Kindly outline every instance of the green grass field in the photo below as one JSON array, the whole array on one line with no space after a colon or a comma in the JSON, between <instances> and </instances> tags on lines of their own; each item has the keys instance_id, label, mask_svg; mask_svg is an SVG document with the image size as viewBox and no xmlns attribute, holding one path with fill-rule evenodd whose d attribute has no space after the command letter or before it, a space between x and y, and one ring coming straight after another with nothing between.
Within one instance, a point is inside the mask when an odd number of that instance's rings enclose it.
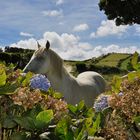
<instances>
[{"instance_id":1,"label":"green grass field","mask_svg":"<svg viewBox=\"0 0 140 140\"><path fill-rule=\"evenodd\" d=\"M106 80L110 82L111 82L114 75L122 76L126 74L127 72L128 68L128 64L130 63L132 55L130 54L114 53L110 54L109 54L105 56L101 56L97 58L85 60L86 61L79 61L82 63L86 64L87 68L90 65L92 65L104 67L104 66L112 68L110 67L113 67L118 68L118 69L126 71L126 72L117 73L103 74L101 73ZM76 67L76 64L80 62L78 61L67 61L69 60L65 61L64 62L66 66L67 67L71 66L72 69L71 72L72 75L77 76L78 74Z\"/></svg>"},{"instance_id":2,"label":"green grass field","mask_svg":"<svg viewBox=\"0 0 140 140\"><path fill-rule=\"evenodd\" d=\"M104 58L99 61L96 65L103 66L117 67L120 61L121 60L126 58L130 56L129 54L124 54L116 53L112 53L114 54L110 54L108 55Z\"/></svg>"},{"instance_id":3,"label":"green grass field","mask_svg":"<svg viewBox=\"0 0 140 140\"><path fill-rule=\"evenodd\" d=\"M132 57L129 57L123 61L120 65L120 68L124 70L125 70L129 69L127 67L129 62L130 64L131 58Z\"/></svg>"}]
</instances>

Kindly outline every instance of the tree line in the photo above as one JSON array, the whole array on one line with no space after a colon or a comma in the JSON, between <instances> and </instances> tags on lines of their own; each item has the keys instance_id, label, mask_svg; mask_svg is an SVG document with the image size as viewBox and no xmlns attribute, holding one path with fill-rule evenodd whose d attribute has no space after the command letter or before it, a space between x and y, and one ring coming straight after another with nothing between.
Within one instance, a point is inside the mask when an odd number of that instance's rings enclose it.
<instances>
[{"instance_id":1,"label":"tree line","mask_svg":"<svg viewBox=\"0 0 140 140\"><path fill-rule=\"evenodd\" d=\"M6 46L4 50L4 52L0 47L0 61L5 62L7 66L8 65L12 63L13 64L14 64L16 69L18 68L23 69L30 59L34 51L34 50L19 48Z\"/></svg>"}]
</instances>

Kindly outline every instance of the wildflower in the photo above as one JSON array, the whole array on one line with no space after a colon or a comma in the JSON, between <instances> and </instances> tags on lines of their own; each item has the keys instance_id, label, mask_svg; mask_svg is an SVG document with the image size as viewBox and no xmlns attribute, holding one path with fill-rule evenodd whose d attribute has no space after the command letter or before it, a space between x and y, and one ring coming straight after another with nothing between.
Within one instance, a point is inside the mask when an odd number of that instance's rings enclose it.
<instances>
[{"instance_id":1,"label":"wildflower","mask_svg":"<svg viewBox=\"0 0 140 140\"><path fill-rule=\"evenodd\" d=\"M105 95L100 96L96 101L95 100L94 107L96 112L100 112L101 111L109 106L108 103L108 97L110 96Z\"/></svg>"},{"instance_id":2,"label":"wildflower","mask_svg":"<svg viewBox=\"0 0 140 140\"><path fill-rule=\"evenodd\" d=\"M30 87L34 89L39 89L44 91L48 91L49 87L50 87L50 83L47 78L43 75L39 74L38 74L34 76L33 76L30 81Z\"/></svg>"}]
</instances>

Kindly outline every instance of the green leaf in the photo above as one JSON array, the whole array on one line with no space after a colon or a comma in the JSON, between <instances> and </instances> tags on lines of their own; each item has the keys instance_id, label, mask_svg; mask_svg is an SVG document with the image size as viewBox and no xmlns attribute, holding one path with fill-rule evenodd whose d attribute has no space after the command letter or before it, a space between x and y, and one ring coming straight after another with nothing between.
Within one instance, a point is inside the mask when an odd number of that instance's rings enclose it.
<instances>
[{"instance_id":1,"label":"green leaf","mask_svg":"<svg viewBox=\"0 0 140 140\"><path fill-rule=\"evenodd\" d=\"M4 120L2 126L5 128L9 128L7 129L13 128L17 126L17 123L12 119L14 118L6 117L8 118L4 118L6 119Z\"/></svg>"},{"instance_id":2,"label":"green leaf","mask_svg":"<svg viewBox=\"0 0 140 140\"><path fill-rule=\"evenodd\" d=\"M53 111L51 110L46 110L41 112L36 116L36 120L38 120L38 121L46 123L46 124L52 122L50 121L54 118L53 113Z\"/></svg>"},{"instance_id":3,"label":"green leaf","mask_svg":"<svg viewBox=\"0 0 140 140\"><path fill-rule=\"evenodd\" d=\"M87 127L88 133L90 136L94 136L96 132L100 129L101 117L101 116L102 115L98 114L96 119L94 123L93 121L93 125L91 127ZM88 121L89 125L91 124L91 117ZM88 126L88 125L87 124L87 126Z\"/></svg>"},{"instance_id":4,"label":"green leaf","mask_svg":"<svg viewBox=\"0 0 140 140\"><path fill-rule=\"evenodd\" d=\"M30 140L30 135L29 135L24 132L16 132L18 133L14 133L10 138L10 140Z\"/></svg>"},{"instance_id":5,"label":"green leaf","mask_svg":"<svg viewBox=\"0 0 140 140\"><path fill-rule=\"evenodd\" d=\"M86 118L85 123L86 128L90 128L93 123L93 121L92 117L88 117L90 118Z\"/></svg>"},{"instance_id":6,"label":"green leaf","mask_svg":"<svg viewBox=\"0 0 140 140\"><path fill-rule=\"evenodd\" d=\"M132 72L128 73L128 80L131 82L132 81L137 77L139 77L140 79L140 71L134 71L136 72Z\"/></svg>"},{"instance_id":7,"label":"green leaf","mask_svg":"<svg viewBox=\"0 0 140 140\"><path fill-rule=\"evenodd\" d=\"M5 70L3 65L0 65L0 87L5 85L6 84L6 80L7 78Z\"/></svg>"},{"instance_id":8,"label":"green leaf","mask_svg":"<svg viewBox=\"0 0 140 140\"><path fill-rule=\"evenodd\" d=\"M43 111L40 105L37 105L35 106L31 109L26 111L26 112L23 113L23 117L30 117L36 119L36 116L42 111Z\"/></svg>"},{"instance_id":9,"label":"green leaf","mask_svg":"<svg viewBox=\"0 0 140 140\"><path fill-rule=\"evenodd\" d=\"M63 120L59 121L56 127L55 132L60 135L64 135L64 137L67 133L68 129L68 124L66 119L61 119Z\"/></svg>"},{"instance_id":10,"label":"green leaf","mask_svg":"<svg viewBox=\"0 0 140 140\"><path fill-rule=\"evenodd\" d=\"M21 127L22 127L27 130L35 130L36 129L35 126L35 120L33 118L29 117L17 117L13 120Z\"/></svg>"},{"instance_id":11,"label":"green leaf","mask_svg":"<svg viewBox=\"0 0 140 140\"><path fill-rule=\"evenodd\" d=\"M113 82L112 89L115 93L119 93L122 81L122 78L118 76L114 76L113 79L112 84Z\"/></svg>"},{"instance_id":12,"label":"green leaf","mask_svg":"<svg viewBox=\"0 0 140 140\"><path fill-rule=\"evenodd\" d=\"M20 84L23 82L24 78L23 76L19 76L16 80L17 83Z\"/></svg>"},{"instance_id":13,"label":"green leaf","mask_svg":"<svg viewBox=\"0 0 140 140\"><path fill-rule=\"evenodd\" d=\"M12 63L7 67L10 69L14 69L14 67L15 67L13 63Z\"/></svg>"},{"instance_id":14,"label":"green leaf","mask_svg":"<svg viewBox=\"0 0 140 140\"><path fill-rule=\"evenodd\" d=\"M50 123L54 117L53 115L53 111L51 110L47 110L40 112L36 117L35 125L37 129L45 129L43 128L47 127L48 123Z\"/></svg>"},{"instance_id":15,"label":"green leaf","mask_svg":"<svg viewBox=\"0 0 140 140\"><path fill-rule=\"evenodd\" d=\"M42 130L48 127L49 126L45 123L39 120L35 120L34 125L35 123L35 128L40 131L41 130Z\"/></svg>"},{"instance_id":16,"label":"green leaf","mask_svg":"<svg viewBox=\"0 0 140 140\"><path fill-rule=\"evenodd\" d=\"M53 92L53 97L57 99L59 99L63 97L61 93L57 92L55 92L54 94Z\"/></svg>"},{"instance_id":17,"label":"green leaf","mask_svg":"<svg viewBox=\"0 0 140 140\"><path fill-rule=\"evenodd\" d=\"M132 58L131 63L134 69L136 70L140 69L140 63L139 65L138 60L139 54L136 52L135 52Z\"/></svg>"},{"instance_id":18,"label":"green leaf","mask_svg":"<svg viewBox=\"0 0 140 140\"><path fill-rule=\"evenodd\" d=\"M76 139L77 140L87 140L88 136L88 134L85 127L83 126L82 130L81 130Z\"/></svg>"},{"instance_id":19,"label":"green leaf","mask_svg":"<svg viewBox=\"0 0 140 140\"><path fill-rule=\"evenodd\" d=\"M7 85L0 87L0 95L5 95L14 94L14 91L20 86L16 84L11 84L13 85Z\"/></svg>"},{"instance_id":20,"label":"green leaf","mask_svg":"<svg viewBox=\"0 0 140 140\"><path fill-rule=\"evenodd\" d=\"M129 81L133 81L136 76L136 73L132 72L128 73L128 79Z\"/></svg>"},{"instance_id":21,"label":"green leaf","mask_svg":"<svg viewBox=\"0 0 140 140\"><path fill-rule=\"evenodd\" d=\"M85 115L87 116L85 117L94 117L95 113L94 114L93 108L89 108Z\"/></svg>"},{"instance_id":22,"label":"green leaf","mask_svg":"<svg viewBox=\"0 0 140 140\"><path fill-rule=\"evenodd\" d=\"M25 77L25 78L22 83L22 86L28 86L30 82L31 77L32 79L33 73L29 72L28 72Z\"/></svg>"},{"instance_id":23,"label":"green leaf","mask_svg":"<svg viewBox=\"0 0 140 140\"><path fill-rule=\"evenodd\" d=\"M134 117L134 119L133 119L135 123L138 123L136 124L140 123L140 116L136 116L138 117Z\"/></svg>"},{"instance_id":24,"label":"green leaf","mask_svg":"<svg viewBox=\"0 0 140 140\"><path fill-rule=\"evenodd\" d=\"M77 110L77 107L73 105L69 104L68 105L68 109L74 114L76 114Z\"/></svg>"},{"instance_id":25,"label":"green leaf","mask_svg":"<svg viewBox=\"0 0 140 140\"><path fill-rule=\"evenodd\" d=\"M84 108L85 104L84 100L80 101L77 107L78 110L80 111Z\"/></svg>"},{"instance_id":26,"label":"green leaf","mask_svg":"<svg viewBox=\"0 0 140 140\"><path fill-rule=\"evenodd\" d=\"M58 137L62 140L74 140L72 131L69 129L69 120L68 120L64 118L65 119L63 119L60 121L58 123L55 129L55 132L57 136L60 136Z\"/></svg>"},{"instance_id":27,"label":"green leaf","mask_svg":"<svg viewBox=\"0 0 140 140\"><path fill-rule=\"evenodd\" d=\"M32 118L34 122L34 127L39 130L44 128L45 126L46 128L46 124L43 122L39 120L36 120L37 115L42 111L42 107L41 109L40 105L35 106L33 109L30 110L27 110L27 111L23 113L23 117L26 117L24 118L28 117Z\"/></svg>"}]
</instances>

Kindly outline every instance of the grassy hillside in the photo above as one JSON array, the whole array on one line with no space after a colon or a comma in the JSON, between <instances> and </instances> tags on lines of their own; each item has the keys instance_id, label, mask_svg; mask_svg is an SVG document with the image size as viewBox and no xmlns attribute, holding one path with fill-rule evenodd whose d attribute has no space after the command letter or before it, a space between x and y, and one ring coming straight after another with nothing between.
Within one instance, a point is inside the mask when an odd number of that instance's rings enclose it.
<instances>
[{"instance_id":1,"label":"grassy hillside","mask_svg":"<svg viewBox=\"0 0 140 140\"><path fill-rule=\"evenodd\" d=\"M118 67L118 68L127 70L127 66L130 62L132 54L131 56L131 54L115 53L111 53L103 56L97 57L99 58L94 58L82 61L70 61L66 60L65 62L67 65L71 65L73 66L78 63L84 63L88 65L95 64L93 65L102 66L114 67Z\"/></svg>"},{"instance_id":2,"label":"grassy hillside","mask_svg":"<svg viewBox=\"0 0 140 140\"><path fill-rule=\"evenodd\" d=\"M132 55L130 54L115 53L111 53L106 55L98 57L99 58L94 58L83 61L65 61L65 64L69 71L70 72L75 76L82 72L87 71L89 70L98 72L102 74L105 78L106 80L110 81L114 75L119 75L121 76L126 74L129 70L128 68L131 67L131 61ZM68 68L71 67L71 70Z\"/></svg>"},{"instance_id":3,"label":"grassy hillside","mask_svg":"<svg viewBox=\"0 0 140 140\"><path fill-rule=\"evenodd\" d=\"M104 66L117 67L118 67L120 61L128 58L129 56L130 58L130 54L125 54L114 53L107 55L107 56L99 61L96 65Z\"/></svg>"},{"instance_id":4,"label":"grassy hillside","mask_svg":"<svg viewBox=\"0 0 140 140\"><path fill-rule=\"evenodd\" d=\"M75 76L76 76L80 73L86 71L95 71L102 74L107 80L113 79L111 78L115 75L123 75L127 73L128 71L128 67L129 69L131 68L131 64L130 63L132 55L130 54L113 53L109 53L111 54L104 55L97 58L94 58L82 61L73 61L65 60L64 62L65 66L69 72ZM6 52L1 52L0 55L0 61L3 61L7 63L8 65L12 63L15 65L15 69L19 69L17 68L23 69L30 59L33 53L28 50L26 50L28 52L24 52L26 51L24 50L20 50L20 52L16 50L10 50L9 52L8 48Z\"/></svg>"}]
</instances>

